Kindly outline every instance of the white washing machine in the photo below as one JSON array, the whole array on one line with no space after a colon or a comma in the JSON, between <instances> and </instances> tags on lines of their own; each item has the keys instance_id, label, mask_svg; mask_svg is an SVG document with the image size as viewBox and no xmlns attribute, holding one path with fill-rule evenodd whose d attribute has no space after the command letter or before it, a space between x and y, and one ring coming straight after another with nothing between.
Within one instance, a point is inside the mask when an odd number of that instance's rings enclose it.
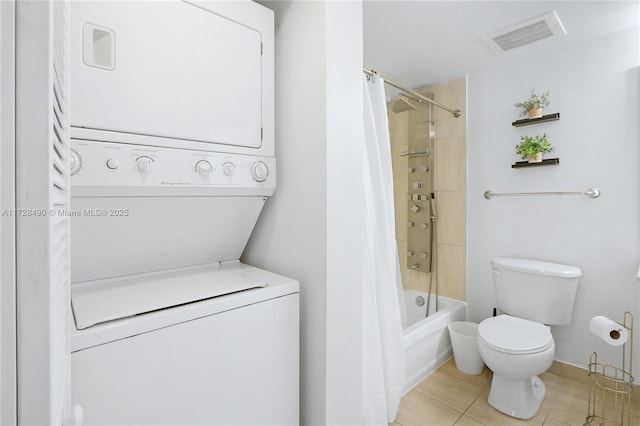
<instances>
[{"instance_id":1,"label":"white washing machine","mask_svg":"<svg viewBox=\"0 0 640 426\"><path fill-rule=\"evenodd\" d=\"M293 425L299 422L298 397L298 283L287 278L236 262L224 265L217 264L76 284L73 291L73 306L77 328L72 337L72 402L83 408L84 424L121 425L194 425L198 424L243 425ZM227 290L235 293L211 297ZM173 306L178 300L185 304Z\"/></svg>"},{"instance_id":2,"label":"white washing machine","mask_svg":"<svg viewBox=\"0 0 640 426\"><path fill-rule=\"evenodd\" d=\"M71 340L71 401L84 411L84 424L297 424L299 420L299 283L295 280L243 264L239 260L263 206L275 190L276 168L273 135L273 14L253 2L168 2L72 2L71 7L71 210L71 293L74 329Z\"/></svg>"}]
</instances>

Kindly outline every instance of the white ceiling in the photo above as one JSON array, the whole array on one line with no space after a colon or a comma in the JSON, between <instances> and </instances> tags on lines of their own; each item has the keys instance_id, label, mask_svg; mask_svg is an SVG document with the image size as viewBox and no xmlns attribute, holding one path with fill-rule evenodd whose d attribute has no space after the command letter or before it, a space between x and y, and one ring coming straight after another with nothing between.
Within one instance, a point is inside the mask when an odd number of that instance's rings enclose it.
<instances>
[{"instance_id":1,"label":"white ceiling","mask_svg":"<svg viewBox=\"0 0 640 426\"><path fill-rule=\"evenodd\" d=\"M640 25L640 9L638 0L618 1L387 1L364 0L363 12L364 26L364 65L413 89L430 86L463 76L476 67L499 66L502 57L507 55L516 57L544 49L563 49L588 42L595 38ZM566 36L550 38L498 55L481 41L481 37L555 10L567 32Z\"/></svg>"}]
</instances>

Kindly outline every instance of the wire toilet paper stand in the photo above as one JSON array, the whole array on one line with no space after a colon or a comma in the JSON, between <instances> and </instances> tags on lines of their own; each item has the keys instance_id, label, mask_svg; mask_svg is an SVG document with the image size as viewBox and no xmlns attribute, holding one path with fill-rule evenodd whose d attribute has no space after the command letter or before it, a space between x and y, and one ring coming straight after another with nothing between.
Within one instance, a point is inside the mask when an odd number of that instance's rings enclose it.
<instances>
[{"instance_id":1,"label":"wire toilet paper stand","mask_svg":"<svg viewBox=\"0 0 640 426\"><path fill-rule=\"evenodd\" d=\"M632 374L633 344L633 318L632 313L625 311L623 323L618 323L628 331L629 338L622 348L622 368L607 364L599 363L597 352L592 352L589 358L588 373L592 378L589 389L588 413L584 426L632 426L633 415L631 402L632 402L631 394L634 380Z\"/></svg>"}]
</instances>

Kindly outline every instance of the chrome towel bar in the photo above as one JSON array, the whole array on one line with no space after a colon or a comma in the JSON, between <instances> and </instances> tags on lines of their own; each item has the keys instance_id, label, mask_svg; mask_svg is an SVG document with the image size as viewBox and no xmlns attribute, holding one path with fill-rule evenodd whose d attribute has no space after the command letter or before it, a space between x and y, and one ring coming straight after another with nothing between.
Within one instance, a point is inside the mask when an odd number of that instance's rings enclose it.
<instances>
[{"instance_id":1,"label":"chrome towel bar","mask_svg":"<svg viewBox=\"0 0 640 426\"><path fill-rule=\"evenodd\" d=\"M590 188L584 191L580 191L564 192L560 191L538 192L529 192L507 193L502 193L487 191L484 194L484 198L489 199L499 196L532 196L555 195L583 195L588 197L594 199L599 197L601 193L600 189L596 188Z\"/></svg>"}]
</instances>

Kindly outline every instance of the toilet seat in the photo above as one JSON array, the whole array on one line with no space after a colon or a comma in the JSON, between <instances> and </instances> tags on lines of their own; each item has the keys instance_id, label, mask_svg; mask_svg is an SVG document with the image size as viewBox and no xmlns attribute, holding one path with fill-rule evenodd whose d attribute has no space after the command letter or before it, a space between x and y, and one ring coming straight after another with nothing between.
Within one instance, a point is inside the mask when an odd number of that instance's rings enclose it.
<instances>
[{"instance_id":1,"label":"toilet seat","mask_svg":"<svg viewBox=\"0 0 640 426\"><path fill-rule=\"evenodd\" d=\"M531 321L507 315L502 315L483 320L478 327L478 338L488 347L499 352L516 355L522 355L538 353L549 349L553 344L553 338L549 330L545 325Z\"/></svg>"}]
</instances>

